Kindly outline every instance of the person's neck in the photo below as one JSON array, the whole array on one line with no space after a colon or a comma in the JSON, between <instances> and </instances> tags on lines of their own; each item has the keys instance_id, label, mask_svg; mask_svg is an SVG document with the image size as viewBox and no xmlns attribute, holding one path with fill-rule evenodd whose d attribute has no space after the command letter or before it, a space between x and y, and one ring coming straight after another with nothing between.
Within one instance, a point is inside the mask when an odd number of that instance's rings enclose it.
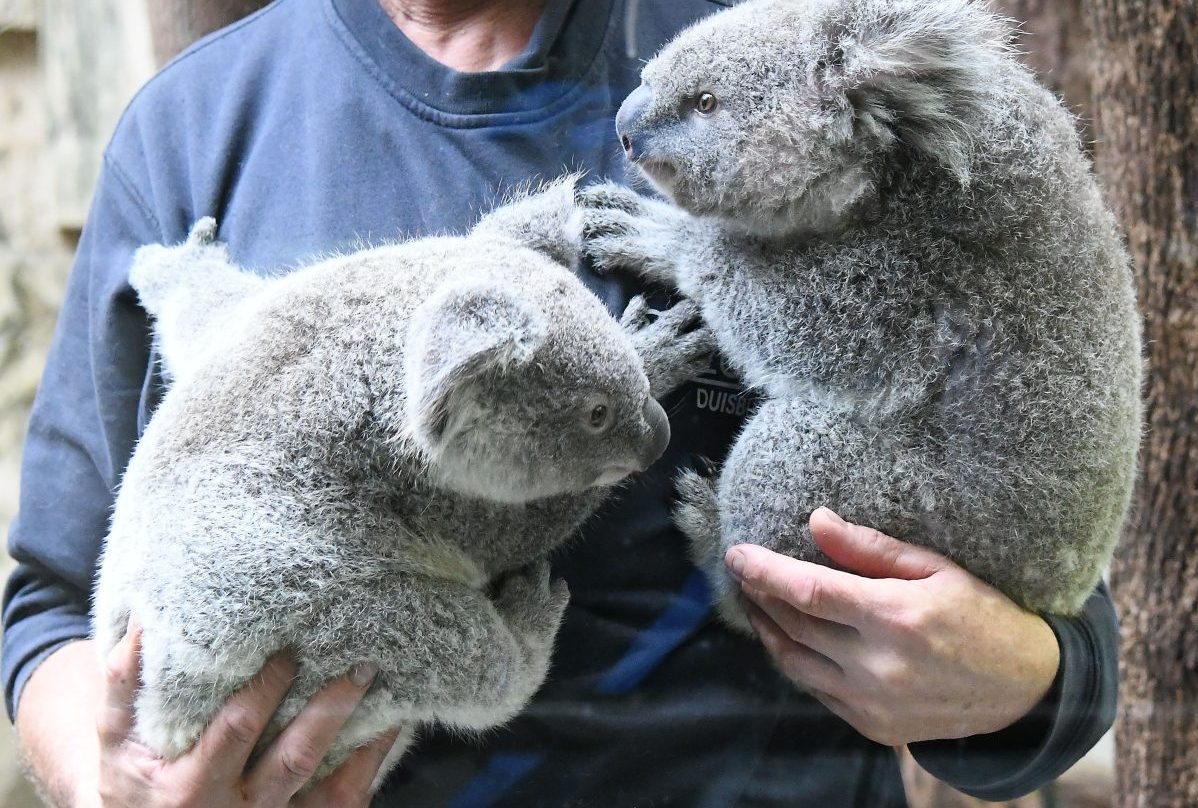
<instances>
[{"instance_id":1,"label":"person's neck","mask_svg":"<svg viewBox=\"0 0 1198 808\"><path fill-rule=\"evenodd\" d=\"M465 72L479 72L497 69L520 53L528 43L546 0L378 0L390 18L413 43L433 59L451 68Z\"/></svg>"}]
</instances>

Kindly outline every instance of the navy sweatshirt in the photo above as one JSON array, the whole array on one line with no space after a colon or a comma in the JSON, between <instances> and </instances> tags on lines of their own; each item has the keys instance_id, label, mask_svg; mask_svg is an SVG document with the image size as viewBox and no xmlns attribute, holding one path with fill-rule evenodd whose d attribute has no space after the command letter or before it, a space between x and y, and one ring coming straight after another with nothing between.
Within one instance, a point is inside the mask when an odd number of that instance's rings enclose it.
<instances>
[{"instance_id":1,"label":"navy sweatshirt","mask_svg":"<svg viewBox=\"0 0 1198 808\"><path fill-rule=\"evenodd\" d=\"M263 273L279 273L324 253L392 239L466 230L506 192L523 182L584 168L591 179L624 177L624 161L611 126L616 107L637 84L640 64L680 27L721 7L712 0L642 0L633 20L624 0L550 0L526 50L500 71L467 75L443 67L412 46L374 0L283 0L194 46L147 85L127 110L108 149L27 436L19 515L10 534L10 552L20 562L4 593L3 677L10 717L31 670L63 643L88 635L88 598L113 498L134 443L163 391L150 350L148 322L126 280L130 256L141 243L179 243L197 217L215 215L235 262ZM697 457L721 458L752 403L715 364L666 402L674 437L666 457L605 507L555 561L573 591L548 682L523 714L506 727L474 740L430 730L384 787L376 804L403 806L856 806L878 808L905 804L893 751L868 741L775 673L758 643L729 633L714 620L705 580L685 560L685 545L669 518L672 475ZM1078 619L1050 621L1062 646L1062 666L1049 695L1031 715L995 735L911 746L928 769L971 793L997 800L1032 789L1074 762L1111 723L1114 703L1116 627L1108 594L1100 588ZM635 289L629 280L582 271L587 283L617 314Z\"/></svg>"}]
</instances>

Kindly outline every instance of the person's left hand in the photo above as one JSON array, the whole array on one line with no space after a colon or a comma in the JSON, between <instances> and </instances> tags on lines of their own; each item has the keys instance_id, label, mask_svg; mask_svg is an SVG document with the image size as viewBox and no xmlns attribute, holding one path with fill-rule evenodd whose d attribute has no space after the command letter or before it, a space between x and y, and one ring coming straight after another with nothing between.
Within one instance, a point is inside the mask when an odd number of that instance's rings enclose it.
<instances>
[{"instance_id":1,"label":"person's left hand","mask_svg":"<svg viewBox=\"0 0 1198 808\"><path fill-rule=\"evenodd\" d=\"M810 525L820 549L846 572L786 557L751 544L731 547L724 558L731 574L741 582L744 605L754 630L783 673L868 738L889 745L994 732L1020 719L1045 696L1059 666L1059 646L1049 624L941 555L844 521L825 507L812 514Z\"/></svg>"}]
</instances>

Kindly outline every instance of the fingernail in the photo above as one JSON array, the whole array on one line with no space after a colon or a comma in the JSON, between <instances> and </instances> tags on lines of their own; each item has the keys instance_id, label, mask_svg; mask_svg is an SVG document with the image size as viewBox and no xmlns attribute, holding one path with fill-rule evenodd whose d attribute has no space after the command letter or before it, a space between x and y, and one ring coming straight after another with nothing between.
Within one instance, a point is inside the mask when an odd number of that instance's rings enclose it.
<instances>
[{"instance_id":1,"label":"fingernail","mask_svg":"<svg viewBox=\"0 0 1198 808\"><path fill-rule=\"evenodd\" d=\"M356 687L365 687L372 683L378 672L378 666L372 663L360 663L353 666L350 672L350 680Z\"/></svg>"},{"instance_id":2,"label":"fingernail","mask_svg":"<svg viewBox=\"0 0 1198 808\"><path fill-rule=\"evenodd\" d=\"M822 511L835 523L840 526L846 526L847 522L834 511L826 507L822 507L818 509Z\"/></svg>"},{"instance_id":3,"label":"fingernail","mask_svg":"<svg viewBox=\"0 0 1198 808\"><path fill-rule=\"evenodd\" d=\"M733 578L739 583L743 580L742 576L745 565L745 558L743 552L735 549L729 551L726 557L726 567Z\"/></svg>"}]
</instances>

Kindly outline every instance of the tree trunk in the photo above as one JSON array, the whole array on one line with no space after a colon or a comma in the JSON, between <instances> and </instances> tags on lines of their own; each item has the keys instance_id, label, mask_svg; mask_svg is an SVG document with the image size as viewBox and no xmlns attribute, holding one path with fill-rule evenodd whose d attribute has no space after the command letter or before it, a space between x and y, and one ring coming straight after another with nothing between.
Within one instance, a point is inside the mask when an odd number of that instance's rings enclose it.
<instances>
[{"instance_id":1,"label":"tree trunk","mask_svg":"<svg viewBox=\"0 0 1198 808\"><path fill-rule=\"evenodd\" d=\"M1128 235L1144 317L1149 374L1145 391L1147 431L1141 457L1142 473L1135 512L1112 568L1112 587L1122 624L1120 707L1116 725L1117 761L1116 804L1122 808L1191 808L1198 805L1198 61L1198 4L1193 0L1094 0L1089 7L1095 40L1096 167Z\"/></svg>"},{"instance_id":2,"label":"tree trunk","mask_svg":"<svg viewBox=\"0 0 1198 808\"><path fill-rule=\"evenodd\" d=\"M160 67L197 39L237 20L266 5L269 0L146 0L150 23L155 58Z\"/></svg>"}]
</instances>

